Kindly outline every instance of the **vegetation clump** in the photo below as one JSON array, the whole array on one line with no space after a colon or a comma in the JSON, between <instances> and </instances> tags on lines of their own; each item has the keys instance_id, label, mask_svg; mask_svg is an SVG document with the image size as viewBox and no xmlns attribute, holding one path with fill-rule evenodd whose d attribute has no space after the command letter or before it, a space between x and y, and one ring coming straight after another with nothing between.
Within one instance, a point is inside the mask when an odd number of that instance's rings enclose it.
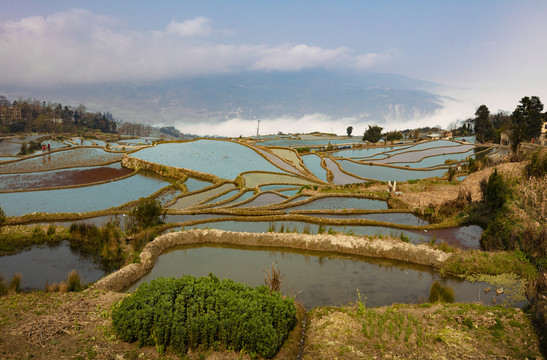
<instances>
[{"instance_id":1,"label":"vegetation clump","mask_svg":"<svg viewBox=\"0 0 547 360\"><path fill-rule=\"evenodd\" d=\"M288 334L296 324L296 307L292 298L284 298L277 292L270 293L269 289L264 286L254 288L226 279L221 281L211 274L207 277L196 278L188 275L180 278L160 278L140 286L134 294L124 299L112 312L113 327L118 335L123 341L130 342L138 341L141 346L155 345L161 353L168 349L182 356L190 349L201 347L223 347L237 351L243 350L248 353L268 358L275 356Z\"/></svg>"},{"instance_id":2,"label":"vegetation clump","mask_svg":"<svg viewBox=\"0 0 547 360\"><path fill-rule=\"evenodd\" d=\"M547 152L542 152L541 148L533 152L531 156L530 161L525 167L524 171L525 175L528 179L532 177L539 178L544 177L547 173Z\"/></svg>"},{"instance_id":3,"label":"vegetation clump","mask_svg":"<svg viewBox=\"0 0 547 360\"><path fill-rule=\"evenodd\" d=\"M113 220L106 223L103 227L99 228L93 224L81 223L73 223L70 227L70 244L71 248L77 248L86 253L91 254L99 260L108 271L120 267L124 261L124 257L121 245L121 240L125 237L119 227L119 220Z\"/></svg>"},{"instance_id":4,"label":"vegetation clump","mask_svg":"<svg viewBox=\"0 0 547 360\"><path fill-rule=\"evenodd\" d=\"M130 211L126 223L126 230L130 233L136 233L143 230L164 224L165 214L165 210L162 209L161 202L156 199L141 198L137 206Z\"/></svg>"},{"instance_id":5,"label":"vegetation clump","mask_svg":"<svg viewBox=\"0 0 547 360\"><path fill-rule=\"evenodd\" d=\"M6 216L4 211L0 206L0 227L3 226L6 220Z\"/></svg>"}]
</instances>

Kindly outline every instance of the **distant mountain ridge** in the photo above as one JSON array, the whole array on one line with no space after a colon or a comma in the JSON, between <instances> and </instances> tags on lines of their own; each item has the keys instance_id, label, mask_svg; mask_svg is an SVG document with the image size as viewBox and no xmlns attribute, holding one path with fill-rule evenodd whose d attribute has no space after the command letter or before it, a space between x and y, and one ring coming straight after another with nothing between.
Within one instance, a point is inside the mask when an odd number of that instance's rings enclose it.
<instances>
[{"instance_id":1,"label":"distant mountain ridge","mask_svg":"<svg viewBox=\"0 0 547 360\"><path fill-rule=\"evenodd\" d=\"M261 118L300 117L306 115L320 113L336 118L354 117L360 120L381 123L392 120L408 120L429 115L441 107L441 97L431 92L436 84L399 75L357 71L307 70L296 72L245 72L134 83L120 83L70 86L47 90L48 97L56 98L68 103L84 103L90 108L108 109L117 118L133 122L172 124L176 122L207 122L214 123L234 118L250 119ZM31 94L27 96L40 96L40 94Z\"/></svg>"}]
</instances>

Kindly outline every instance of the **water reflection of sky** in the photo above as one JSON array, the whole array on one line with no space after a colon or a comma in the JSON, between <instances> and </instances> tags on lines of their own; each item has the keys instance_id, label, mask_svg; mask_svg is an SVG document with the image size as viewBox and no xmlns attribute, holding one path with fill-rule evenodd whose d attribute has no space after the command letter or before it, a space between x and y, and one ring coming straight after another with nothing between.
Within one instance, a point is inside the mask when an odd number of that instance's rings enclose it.
<instances>
[{"instance_id":1,"label":"water reflection of sky","mask_svg":"<svg viewBox=\"0 0 547 360\"><path fill-rule=\"evenodd\" d=\"M303 162L307 169L313 173L316 177L325 182L328 182L326 170L321 166L321 162L322 160L320 156L315 154L311 154L309 155L302 156L302 158Z\"/></svg>"},{"instance_id":2,"label":"water reflection of sky","mask_svg":"<svg viewBox=\"0 0 547 360\"><path fill-rule=\"evenodd\" d=\"M311 202L289 208L288 210L329 209L355 209L378 210L388 209L386 201L365 198L343 197L331 196L333 197L325 197L319 198Z\"/></svg>"},{"instance_id":3,"label":"water reflection of sky","mask_svg":"<svg viewBox=\"0 0 547 360\"><path fill-rule=\"evenodd\" d=\"M364 178L372 179L382 181L397 181L401 182L416 179L422 179L430 177L442 177L447 171L446 169L430 170L425 171L415 170L408 170L378 165L374 166L356 163L346 160L338 160L338 162L342 167L346 171Z\"/></svg>"},{"instance_id":4,"label":"water reflection of sky","mask_svg":"<svg viewBox=\"0 0 547 360\"><path fill-rule=\"evenodd\" d=\"M106 152L102 149L98 148L73 148L63 151L53 152L11 163L0 165L0 173L22 172L41 171L80 166L89 166L100 165L121 160L123 154L118 154Z\"/></svg>"},{"instance_id":5,"label":"water reflection of sky","mask_svg":"<svg viewBox=\"0 0 547 360\"><path fill-rule=\"evenodd\" d=\"M7 216L19 216L34 212L54 213L67 212L87 212L105 209L123 204L147 196L170 184L160 178L138 174L125 179L106 183L98 185L75 188L52 190L8 193L0 193L0 205L4 210Z\"/></svg>"},{"instance_id":6,"label":"water reflection of sky","mask_svg":"<svg viewBox=\"0 0 547 360\"><path fill-rule=\"evenodd\" d=\"M225 179L235 179L240 173L248 171L261 171L282 172L282 170L275 166L253 150L243 145L227 141L203 140L181 143L172 143L160 144L154 147L144 149L132 154L134 157L168 166L175 167L184 168L207 173L212 174Z\"/></svg>"}]
</instances>

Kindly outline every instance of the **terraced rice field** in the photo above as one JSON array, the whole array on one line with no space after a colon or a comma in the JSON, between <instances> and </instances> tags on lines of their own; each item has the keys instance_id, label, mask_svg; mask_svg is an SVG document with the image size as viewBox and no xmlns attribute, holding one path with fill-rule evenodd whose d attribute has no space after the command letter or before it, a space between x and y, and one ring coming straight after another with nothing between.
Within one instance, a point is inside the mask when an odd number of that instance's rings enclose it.
<instances>
[{"instance_id":1,"label":"terraced rice field","mask_svg":"<svg viewBox=\"0 0 547 360\"><path fill-rule=\"evenodd\" d=\"M313 153L302 155L287 147L339 145L348 143L348 139L315 139L309 137L301 139L282 138L263 141L256 145L224 140L202 139L193 141L153 144L157 139L124 139L116 146L147 146L137 151L109 152L97 147L83 147L79 145L105 146L101 141L74 139L78 146L0 163L0 204L9 218L35 213L84 213L112 209L123 219L128 209L123 206L142 197L155 196L168 212L167 221L173 229L208 228L242 232L294 231L304 233L344 233L359 236L389 236L418 244L435 240L464 248L479 248L480 228L460 228L427 230L428 222L408 212L388 209L388 203L381 197L372 198L353 194L331 194L327 196L302 195L301 190L329 186L366 183L372 181L404 181L431 177L443 178L448 170L447 158L463 162L477 150L474 145L444 140ZM369 259L338 259L331 263L329 255L286 255L294 258L294 264L286 264L288 274L300 274L303 281L314 285L305 289L301 298L309 306L337 303L354 296L354 288L365 286L381 304L396 302L413 302L424 295L433 280L440 275L399 264L380 265ZM250 263L264 264L263 254L254 253L247 259L240 249L232 260L226 248L219 254L184 249L180 263L213 257L226 258L226 263ZM133 173L119 164L123 156L156 164L161 170L153 176L145 172L119 179ZM385 291L374 277L387 273L395 273L388 281L408 288L399 297L384 298ZM446 279L464 301L476 294L480 285L472 285L453 279ZM171 168L181 169L185 175L178 178L162 177ZM318 290L317 281L324 281L326 277L332 277L333 284L326 286L324 294ZM288 282L288 292L299 292L304 288L300 282ZM108 217L95 214L84 222L102 224ZM163 259L149 276L163 276L171 273L161 270ZM220 181L206 180L198 174L214 174ZM240 273L261 273L255 268L239 268ZM231 276L227 268L217 268L225 278ZM325 293L342 293L343 297L333 298ZM19 143L5 147L12 153ZM272 255L271 259L282 260L283 255ZM40 222L40 215L35 215L34 221ZM341 277L349 279L342 283L338 281ZM64 224L59 219L54 224ZM57 187L51 190L40 189Z\"/></svg>"}]
</instances>

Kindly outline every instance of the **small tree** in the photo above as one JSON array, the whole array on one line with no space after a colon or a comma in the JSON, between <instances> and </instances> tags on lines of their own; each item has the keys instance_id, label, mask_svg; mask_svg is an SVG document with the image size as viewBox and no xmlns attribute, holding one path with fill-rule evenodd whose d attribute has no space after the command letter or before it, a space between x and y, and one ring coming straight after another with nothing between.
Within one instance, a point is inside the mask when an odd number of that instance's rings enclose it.
<instances>
[{"instance_id":1,"label":"small tree","mask_svg":"<svg viewBox=\"0 0 547 360\"><path fill-rule=\"evenodd\" d=\"M496 213L502 211L505 207L505 205L509 199L510 193L510 189L508 184L506 183L501 175L497 173L497 169L494 169L489 178L484 191L484 199L487 209L492 213Z\"/></svg>"},{"instance_id":2,"label":"small tree","mask_svg":"<svg viewBox=\"0 0 547 360\"><path fill-rule=\"evenodd\" d=\"M475 115L474 124L474 130L476 137L479 142L493 141L495 137L494 127L490 119L490 114L489 110L486 105L481 105L476 111Z\"/></svg>"},{"instance_id":3,"label":"small tree","mask_svg":"<svg viewBox=\"0 0 547 360\"><path fill-rule=\"evenodd\" d=\"M542 113L544 107L540 100L537 96L525 97L521 99L520 103L511 115L512 126L511 143L512 150L516 151L522 141L529 141L534 138L539 136L541 133L541 127L543 122Z\"/></svg>"},{"instance_id":4,"label":"small tree","mask_svg":"<svg viewBox=\"0 0 547 360\"><path fill-rule=\"evenodd\" d=\"M374 143L378 142L381 138L382 136L382 132L383 128L376 125L370 126L369 124L368 128L369 127L364 134L363 139L363 141L368 141Z\"/></svg>"},{"instance_id":5,"label":"small tree","mask_svg":"<svg viewBox=\"0 0 547 360\"><path fill-rule=\"evenodd\" d=\"M350 126L345 130L347 130L347 134L350 138L353 130L353 128L354 127Z\"/></svg>"},{"instance_id":6,"label":"small tree","mask_svg":"<svg viewBox=\"0 0 547 360\"><path fill-rule=\"evenodd\" d=\"M392 131L385 134L386 141L395 141L400 140L403 138L403 134L399 131Z\"/></svg>"},{"instance_id":7,"label":"small tree","mask_svg":"<svg viewBox=\"0 0 547 360\"><path fill-rule=\"evenodd\" d=\"M131 233L135 233L158 225L164 224L165 216L165 212L162 208L161 203L157 200L153 199L141 198L138 205L129 212L126 226L126 230Z\"/></svg>"}]
</instances>

